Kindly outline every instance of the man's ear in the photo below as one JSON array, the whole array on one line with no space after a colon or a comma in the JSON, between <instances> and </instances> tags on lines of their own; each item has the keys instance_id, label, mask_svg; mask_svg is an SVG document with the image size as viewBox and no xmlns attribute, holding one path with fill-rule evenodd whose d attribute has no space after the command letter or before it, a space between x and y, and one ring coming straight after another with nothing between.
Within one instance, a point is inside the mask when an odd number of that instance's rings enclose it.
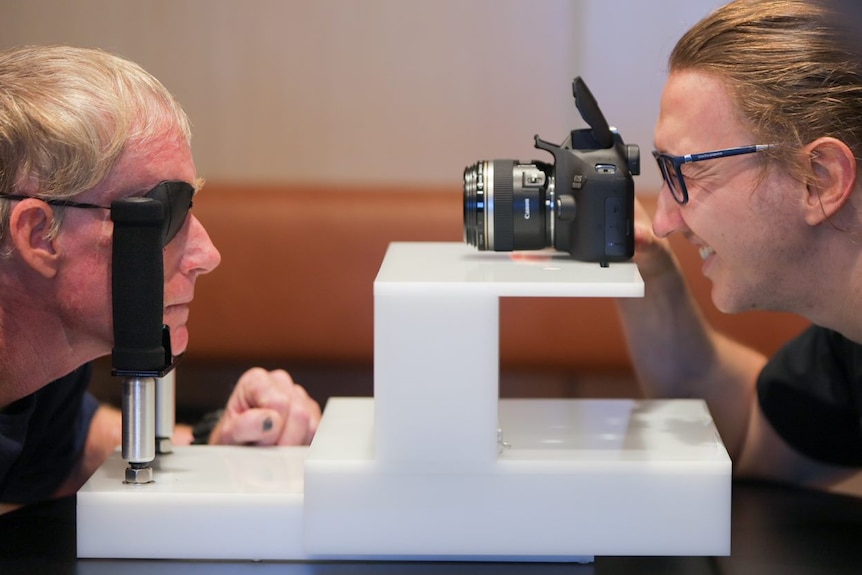
<instances>
[{"instance_id":1,"label":"man's ear","mask_svg":"<svg viewBox=\"0 0 862 575\"><path fill-rule=\"evenodd\" d=\"M805 221L810 225L817 225L833 218L849 200L855 188L857 175L857 163L854 153L843 141L830 137L822 137L808 144L803 151L807 156L813 180L808 184L808 193L805 200Z\"/></svg>"},{"instance_id":2,"label":"man's ear","mask_svg":"<svg viewBox=\"0 0 862 575\"><path fill-rule=\"evenodd\" d=\"M9 229L9 236L19 257L36 272L46 278L53 278L58 271L59 259L54 242L49 233L54 221L53 209L47 204L37 199L27 199L16 202L10 214Z\"/></svg>"}]
</instances>

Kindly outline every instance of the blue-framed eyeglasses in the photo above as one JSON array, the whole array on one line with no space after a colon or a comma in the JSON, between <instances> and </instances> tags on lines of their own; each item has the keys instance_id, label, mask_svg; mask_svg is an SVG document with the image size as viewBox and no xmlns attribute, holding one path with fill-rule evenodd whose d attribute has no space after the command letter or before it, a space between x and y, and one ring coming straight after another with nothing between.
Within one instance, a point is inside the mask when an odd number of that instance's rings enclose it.
<instances>
[{"instance_id":1,"label":"blue-framed eyeglasses","mask_svg":"<svg viewBox=\"0 0 862 575\"><path fill-rule=\"evenodd\" d=\"M683 164L760 152L769 149L772 145L767 144L763 145L753 145L737 147L707 152L679 156L653 151L653 155L657 162L665 182L668 186L674 199L678 204L683 205L688 202L689 197L681 169Z\"/></svg>"},{"instance_id":2,"label":"blue-framed eyeglasses","mask_svg":"<svg viewBox=\"0 0 862 575\"><path fill-rule=\"evenodd\" d=\"M176 235L184 225L187 215L193 204L194 186L184 181L162 181L143 196L160 202L164 210L163 246L167 245ZM110 210L110 206L101 206L96 204L77 202L63 199L34 197L14 194L0 194L0 199L18 201L28 199L37 199L53 206L89 209L105 209Z\"/></svg>"}]
</instances>

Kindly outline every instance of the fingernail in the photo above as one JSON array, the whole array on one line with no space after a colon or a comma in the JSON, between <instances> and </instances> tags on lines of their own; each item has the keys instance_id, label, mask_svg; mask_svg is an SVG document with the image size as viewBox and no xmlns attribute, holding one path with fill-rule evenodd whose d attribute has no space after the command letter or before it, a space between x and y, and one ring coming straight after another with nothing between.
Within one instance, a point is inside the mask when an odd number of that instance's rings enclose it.
<instances>
[{"instance_id":1,"label":"fingernail","mask_svg":"<svg viewBox=\"0 0 862 575\"><path fill-rule=\"evenodd\" d=\"M267 432L271 430L273 426L273 422L271 417L267 417L263 422L263 432Z\"/></svg>"}]
</instances>

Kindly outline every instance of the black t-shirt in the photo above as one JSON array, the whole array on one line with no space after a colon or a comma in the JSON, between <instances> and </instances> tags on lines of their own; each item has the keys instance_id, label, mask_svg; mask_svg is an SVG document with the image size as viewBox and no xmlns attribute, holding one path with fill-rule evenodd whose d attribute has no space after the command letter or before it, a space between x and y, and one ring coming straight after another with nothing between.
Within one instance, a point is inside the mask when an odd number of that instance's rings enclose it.
<instances>
[{"instance_id":1,"label":"black t-shirt","mask_svg":"<svg viewBox=\"0 0 862 575\"><path fill-rule=\"evenodd\" d=\"M862 346L831 330L814 325L783 347L767 364L758 378L757 389L760 406L770 423L786 442L798 451L822 462L846 466L862 466L862 365Z\"/></svg>"},{"instance_id":2,"label":"black t-shirt","mask_svg":"<svg viewBox=\"0 0 862 575\"><path fill-rule=\"evenodd\" d=\"M49 498L68 475L82 454L92 418L98 406L96 399L86 391L92 370L88 364L0 410L0 502L13 503L31 503Z\"/></svg>"}]
</instances>

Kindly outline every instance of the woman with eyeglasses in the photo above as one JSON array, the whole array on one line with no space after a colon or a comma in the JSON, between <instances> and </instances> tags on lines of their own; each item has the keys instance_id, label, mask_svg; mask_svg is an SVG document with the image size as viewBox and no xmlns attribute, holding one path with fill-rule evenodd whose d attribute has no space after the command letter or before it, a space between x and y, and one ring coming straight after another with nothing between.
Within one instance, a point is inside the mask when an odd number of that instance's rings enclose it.
<instances>
[{"instance_id":1,"label":"woman with eyeglasses","mask_svg":"<svg viewBox=\"0 0 862 575\"><path fill-rule=\"evenodd\" d=\"M647 395L705 397L739 475L769 478L826 488L862 467L862 163L862 63L859 47L826 3L798 0L738 0L716 10L688 31L672 50L655 133L655 157L664 180L651 224L642 209L636 229L636 259L647 289L644 300L618 301L637 375ZM712 282L711 298L720 311L777 310L797 313L814 324L770 359L722 335L708 325L693 300L666 238L675 232L683 235L700 250L703 274Z\"/></svg>"}]
</instances>

